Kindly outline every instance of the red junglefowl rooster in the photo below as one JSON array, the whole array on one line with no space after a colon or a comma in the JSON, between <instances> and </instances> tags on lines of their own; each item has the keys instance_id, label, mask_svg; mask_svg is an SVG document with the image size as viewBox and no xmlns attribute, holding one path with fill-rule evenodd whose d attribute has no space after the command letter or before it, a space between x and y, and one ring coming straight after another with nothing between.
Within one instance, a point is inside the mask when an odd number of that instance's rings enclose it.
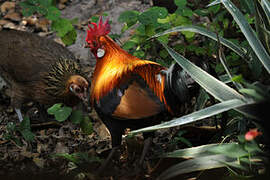
<instances>
[{"instance_id":1,"label":"red junglefowl rooster","mask_svg":"<svg viewBox=\"0 0 270 180\"><path fill-rule=\"evenodd\" d=\"M103 25L102 16L98 23L90 23L86 39L87 45L96 58L96 64L91 85L91 91L90 100L95 108L99 116L108 129L111 135L113 148L110 155L115 151L115 147L120 145L125 128L136 129L141 128L159 123L163 119L158 116L164 112L177 113L177 106L178 106L189 100L189 90L195 82L187 73L183 71L179 65L175 64L168 69L155 62L140 59L127 53L107 35L110 31L110 26L107 19ZM142 163L144 156L146 147L139 162Z\"/></svg>"},{"instance_id":2,"label":"red junglefowl rooster","mask_svg":"<svg viewBox=\"0 0 270 180\"><path fill-rule=\"evenodd\" d=\"M51 105L62 102L69 106L73 106L77 104L81 101L86 102L87 100L88 82L81 71L80 67L72 53L62 46L51 40L37 36L31 33L13 30L2 30L0 33L0 47L1 51L0 56L0 74L8 84L10 88L9 94L11 98L11 104L15 109L20 121L23 120L22 115L20 110L22 103L28 100L32 100L44 105Z\"/></svg>"}]
</instances>

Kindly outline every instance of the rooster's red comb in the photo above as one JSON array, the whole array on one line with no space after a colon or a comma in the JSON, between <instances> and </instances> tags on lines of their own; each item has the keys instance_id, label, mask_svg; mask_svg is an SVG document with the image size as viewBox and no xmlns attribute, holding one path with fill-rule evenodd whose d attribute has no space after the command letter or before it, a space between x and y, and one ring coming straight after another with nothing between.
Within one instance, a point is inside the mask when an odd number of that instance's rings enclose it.
<instances>
[{"instance_id":1,"label":"rooster's red comb","mask_svg":"<svg viewBox=\"0 0 270 180\"><path fill-rule=\"evenodd\" d=\"M103 25L103 20L101 15L98 22L98 26L96 23L90 22L92 23L88 25L89 29L87 32L86 42L88 42L96 38L97 37L101 36L106 35L110 32L110 27L109 22L108 24L109 19L106 20L104 24ZM92 24L93 26L93 27L91 26Z\"/></svg>"}]
</instances>

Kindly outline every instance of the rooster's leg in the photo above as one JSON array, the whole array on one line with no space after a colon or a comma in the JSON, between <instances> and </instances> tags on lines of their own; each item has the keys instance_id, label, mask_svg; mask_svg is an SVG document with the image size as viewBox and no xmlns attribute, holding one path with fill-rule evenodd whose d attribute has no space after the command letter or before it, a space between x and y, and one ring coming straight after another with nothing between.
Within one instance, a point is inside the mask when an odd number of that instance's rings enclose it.
<instances>
[{"instance_id":1,"label":"rooster's leg","mask_svg":"<svg viewBox=\"0 0 270 180\"><path fill-rule=\"evenodd\" d=\"M24 121L23 120L22 114L20 109L16 108L15 107L15 112L16 112L20 122Z\"/></svg>"}]
</instances>

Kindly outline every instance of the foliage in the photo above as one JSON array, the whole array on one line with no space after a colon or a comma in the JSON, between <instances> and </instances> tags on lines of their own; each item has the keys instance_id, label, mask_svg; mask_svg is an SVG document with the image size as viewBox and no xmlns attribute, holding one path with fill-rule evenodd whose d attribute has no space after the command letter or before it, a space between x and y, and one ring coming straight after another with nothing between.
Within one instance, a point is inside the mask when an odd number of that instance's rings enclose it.
<instances>
[{"instance_id":1,"label":"foliage","mask_svg":"<svg viewBox=\"0 0 270 180\"><path fill-rule=\"evenodd\" d=\"M42 15L47 19L52 21L51 27L53 31L57 32L57 36L59 36L66 45L70 45L74 43L76 39L77 35L76 31L74 28L73 24L77 21L76 19L70 20L63 18L60 17L61 13L59 9L56 8L53 4L53 0L28 0L21 2L20 5L22 8L22 12L25 17L30 16L34 14L34 13L38 13Z\"/></svg>"},{"instance_id":2,"label":"foliage","mask_svg":"<svg viewBox=\"0 0 270 180\"><path fill-rule=\"evenodd\" d=\"M57 121L62 122L66 120L70 117L71 121L75 124L79 124L83 132L87 134L91 134L93 131L92 123L87 115L84 115L82 111L80 110L72 110L72 108L64 105L61 103L57 103L52 106L47 110L48 114L53 115Z\"/></svg>"},{"instance_id":3,"label":"foliage","mask_svg":"<svg viewBox=\"0 0 270 180\"><path fill-rule=\"evenodd\" d=\"M69 161L69 176L74 178L71 179L86 179L84 178L78 178L79 176L86 177L88 176L88 171L87 173L88 167L85 166L90 166L94 164L92 163L98 163L101 161L98 157L89 155L88 153L84 153L79 152L70 154L66 153L62 153L52 154L51 156L52 158L56 158L58 157L63 158Z\"/></svg>"},{"instance_id":4,"label":"foliage","mask_svg":"<svg viewBox=\"0 0 270 180\"><path fill-rule=\"evenodd\" d=\"M161 43L169 54L206 92L214 97L219 103L203 108L203 105L198 106L197 111L192 113L161 124L137 130L131 132L131 134L156 130L188 124L230 110L228 120L239 122L237 127L225 132L229 132L228 137L232 137L233 135L246 130L249 122L253 122L258 128L264 129L263 119L267 118L257 112L260 103L270 100L269 72L270 67L269 40L270 5L268 1L261 0L253 1L254 0L243 1L237 6L228 0L216 0L209 5L206 10L197 9L193 11L197 15L206 15L210 17L213 22L205 28L203 23L196 26L179 24L180 26L169 28L167 30L158 32L150 38L157 38ZM160 177L160 179L168 179L179 174L216 168L227 167L233 175L245 177L247 175L254 176L258 175L258 169L251 168L258 165L254 162L259 158L259 166L265 159L258 156L262 151L255 141L246 141L241 134L238 138L238 143L234 143L224 144L213 147L210 145L206 145L208 150L204 155L197 155L188 160L174 166L165 171ZM206 41L202 45L216 50L210 50L208 55L216 54L217 63L213 66L216 72L219 76L225 76L230 80L222 81L204 71L189 61L178 53L186 53L186 51L179 51L179 45L176 43L164 42L159 38L168 36L167 37L175 40L175 34L187 31L203 35L216 41L214 48L212 41ZM176 150L183 152L186 156L192 148L187 151L183 150ZM234 123L229 124L231 125L227 125L228 130ZM178 10L174 13L183 12L184 10ZM188 43L188 38L185 34L185 39ZM180 1L176 3L185 3L185 1ZM225 50L223 46L230 48ZM194 34L193 40L197 38ZM173 44L173 48L168 47ZM222 115L216 116L220 118ZM205 99L200 101L205 102Z\"/></svg>"},{"instance_id":5,"label":"foliage","mask_svg":"<svg viewBox=\"0 0 270 180\"><path fill-rule=\"evenodd\" d=\"M19 126L15 126L17 125L12 122L9 122L7 125L7 131L4 135L4 137L6 140L10 140L15 142L17 145L22 146L22 144L18 138L16 138L16 132L19 132L23 137L26 141L32 142L36 136L31 132L30 121L29 117L25 116L23 120L20 124Z\"/></svg>"},{"instance_id":6,"label":"foliage","mask_svg":"<svg viewBox=\"0 0 270 180\"><path fill-rule=\"evenodd\" d=\"M215 168L227 167L231 175L236 176L248 177L248 174L254 173L254 170L261 166L264 158L264 156L261 149L255 141L256 140L249 141L245 140L244 135L238 135L238 143L211 144L195 147L178 150L163 155L162 157L177 158L183 158L187 160L173 166L166 170L160 175L158 179L169 179L173 177L181 174L188 173L196 171L203 171Z\"/></svg>"}]
</instances>

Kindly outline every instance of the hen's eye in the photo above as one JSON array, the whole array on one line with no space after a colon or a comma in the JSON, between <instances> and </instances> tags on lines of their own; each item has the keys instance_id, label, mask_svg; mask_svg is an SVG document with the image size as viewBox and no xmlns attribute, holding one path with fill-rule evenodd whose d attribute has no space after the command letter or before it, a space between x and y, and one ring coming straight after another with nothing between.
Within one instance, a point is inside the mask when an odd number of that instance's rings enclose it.
<instances>
[{"instance_id":1,"label":"hen's eye","mask_svg":"<svg viewBox=\"0 0 270 180\"><path fill-rule=\"evenodd\" d=\"M70 91L74 93L80 93L81 92L81 88L77 86L73 85L70 86Z\"/></svg>"}]
</instances>

